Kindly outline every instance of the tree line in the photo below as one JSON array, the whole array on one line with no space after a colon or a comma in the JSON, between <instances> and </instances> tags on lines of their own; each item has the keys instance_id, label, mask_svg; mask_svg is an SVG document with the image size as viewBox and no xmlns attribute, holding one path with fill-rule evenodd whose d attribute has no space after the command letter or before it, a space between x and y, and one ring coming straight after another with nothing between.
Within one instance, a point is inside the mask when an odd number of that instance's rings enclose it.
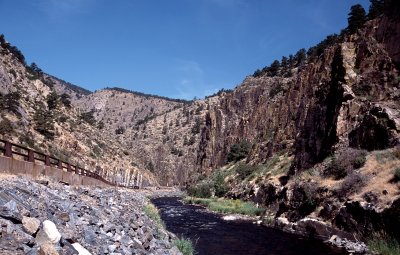
<instances>
[{"instance_id":1,"label":"tree line","mask_svg":"<svg viewBox=\"0 0 400 255\"><path fill-rule=\"evenodd\" d=\"M335 34L329 35L323 40L315 46L311 47L307 50L303 48L297 51L295 55L283 56L281 60L274 60L270 65L255 71L253 75L254 77L267 76L272 77L277 76L288 77L292 76L291 69L299 67L313 59L317 58L323 53L325 49L343 40L345 35L356 33L358 29L362 27L366 21L376 18L383 14L386 4L390 3L394 0L370 0L370 5L368 15L362 5L358 4L352 6L348 15L348 25L339 35Z\"/></svg>"}]
</instances>

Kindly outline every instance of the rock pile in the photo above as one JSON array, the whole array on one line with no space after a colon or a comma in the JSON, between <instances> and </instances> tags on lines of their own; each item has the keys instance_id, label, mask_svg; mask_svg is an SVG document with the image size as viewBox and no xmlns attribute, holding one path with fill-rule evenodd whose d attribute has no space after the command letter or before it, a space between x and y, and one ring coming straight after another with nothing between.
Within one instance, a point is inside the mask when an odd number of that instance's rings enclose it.
<instances>
[{"instance_id":1,"label":"rock pile","mask_svg":"<svg viewBox=\"0 0 400 255\"><path fill-rule=\"evenodd\" d=\"M162 229L156 224L142 211L147 202L145 196L139 191L110 188L82 187L73 187L58 183L43 181L34 181L21 177L9 177L0 178L0 254L27 254L31 255L76 254L82 255L95 254L155 254L182 254L172 243L174 235Z\"/></svg>"}]
</instances>

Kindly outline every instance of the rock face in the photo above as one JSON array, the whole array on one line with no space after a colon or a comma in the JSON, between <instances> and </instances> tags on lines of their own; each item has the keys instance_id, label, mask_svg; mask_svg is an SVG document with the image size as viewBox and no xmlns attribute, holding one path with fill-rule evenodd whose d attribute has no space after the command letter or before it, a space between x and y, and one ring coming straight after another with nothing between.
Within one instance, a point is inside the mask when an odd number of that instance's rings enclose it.
<instances>
[{"instance_id":1,"label":"rock face","mask_svg":"<svg viewBox=\"0 0 400 255\"><path fill-rule=\"evenodd\" d=\"M251 142L253 147L247 161L253 163L261 163L276 152L288 149L296 155L291 173L310 167L319 162L332 152L338 144L371 150L388 148L392 147L399 142L398 116L399 112L399 73L396 67L398 46L392 44L393 40L399 40L399 33L381 32L398 30L398 21L388 21L388 16L384 18L370 21L356 34L346 37L343 42L329 47L317 58L302 66L297 70L292 70L293 76L289 78L279 77L247 77L245 81L231 93L222 97L219 103L210 109L207 114L198 153L198 164L201 170L218 168L225 164L227 155L232 144L245 139ZM388 49L383 42L391 45ZM279 93L270 93L274 90Z\"/></svg>"},{"instance_id":2,"label":"rock face","mask_svg":"<svg viewBox=\"0 0 400 255\"><path fill-rule=\"evenodd\" d=\"M16 208L20 208L17 214L22 218L22 222L15 221L5 216L0 216L0 223L2 227L0 231L0 254L44 254L48 255L59 254L102 254L106 251L110 253L121 254L178 254L172 242L177 237L162 229L142 211L147 202L144 194L133 190L124 190L92 188L78 188L50 182L46 186L21 177L0 177L0 198L12 199ZM40 224L40 228L36 235L35 228Z\"/></svg>"}]
</instances>

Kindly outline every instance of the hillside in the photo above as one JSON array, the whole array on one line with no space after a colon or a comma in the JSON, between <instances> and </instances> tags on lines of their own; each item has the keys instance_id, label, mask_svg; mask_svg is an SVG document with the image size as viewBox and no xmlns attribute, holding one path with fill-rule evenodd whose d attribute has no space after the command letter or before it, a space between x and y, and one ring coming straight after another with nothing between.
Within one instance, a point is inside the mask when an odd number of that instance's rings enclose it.
<instances>
[{"instance_id":1,"label":"hillside","mask_svg":"<svg viewBox=\"0 0 400 255\"><path fill-rule=\"evenodd\" d=\"M11 46L2 36L0 50L0 74L1 108L0 133L3 138L49 154L99 173L110 181L126 184L132 184L138 172L144 173L146 185L157 183L152 174L144 169L135 168L135 158L116 141L109 137L107 133L100 130L98 124L93 118L92 113L82 111L74 106L74 102L82 97L90 95L87 90L77 87L45 74L36 65L26 66L22 53Z\"/></svg>"}]
</instances>

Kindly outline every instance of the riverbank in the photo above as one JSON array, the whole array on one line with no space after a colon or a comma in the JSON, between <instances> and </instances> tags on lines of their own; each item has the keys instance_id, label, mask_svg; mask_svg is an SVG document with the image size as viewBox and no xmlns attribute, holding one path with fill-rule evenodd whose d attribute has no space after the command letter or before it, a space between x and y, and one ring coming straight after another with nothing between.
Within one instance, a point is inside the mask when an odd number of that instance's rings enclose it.
<instances>
[{"instance_id":1,"label":"riverbank","mask_svg":"<svg viewBox=\"0 0 400 255\"><path fill-rule=\"evenodd\" d=\"M74 187L44 179L36 181L24 177L4 175L0 177L0 222L2 226L0 236L0 254L43 254L47 255L62 254L114 254L130 254L181 255L174 243L176 236L159 227L145 212L145 208L149 203L146 197L146 192L134 190L115 188L81 187Z\"/></svg>"},{"instance_id":2,"label":"riverbank","mask_svg":"<svg viewBox=\"0 0 400 255\"><path fill-rule=\"evenodd\" d=\"M162 197L150 200L159 210L162 219L168 230L179 236L191 239L196 249L196 254L201 255L221 254L228 255L276 254L285 255L298 255L301 250L301 254L318 255L322 254L331 255L342 255L347 254L345 250L337 248L327 245L322 242L287 233L258 224L254 224L254 220L237 217L229 220L225 218L226 215L209 211L205 207L197 205L184 204L181 198L173 197Z\"/></svg>"},{"instance_id":3,"label":"riverbank","mask_svg":"<svg viewBox=\"0 0 400 255\"><path fill-rule=\"evenodd\" d=\"M369 254L369 249L365 243L358 241L354 241L352 236L347 233L334 229L326 223L312 218L306 218L296 223L292 223L283 217L274 218L273 215L269 215L265 208L258 208L253 202L245 202L238 199L210 198L199 198L187 196L181 200L186 203L203 206L213 213L223 213L222 219L227 221L242 220L248 220L254 223L264 225L264 226L292 234L322 241L339 248L344 248L351 254ZM310 236L310 229L315 229L314 233Z\"/></svg>"}]
</instances>

